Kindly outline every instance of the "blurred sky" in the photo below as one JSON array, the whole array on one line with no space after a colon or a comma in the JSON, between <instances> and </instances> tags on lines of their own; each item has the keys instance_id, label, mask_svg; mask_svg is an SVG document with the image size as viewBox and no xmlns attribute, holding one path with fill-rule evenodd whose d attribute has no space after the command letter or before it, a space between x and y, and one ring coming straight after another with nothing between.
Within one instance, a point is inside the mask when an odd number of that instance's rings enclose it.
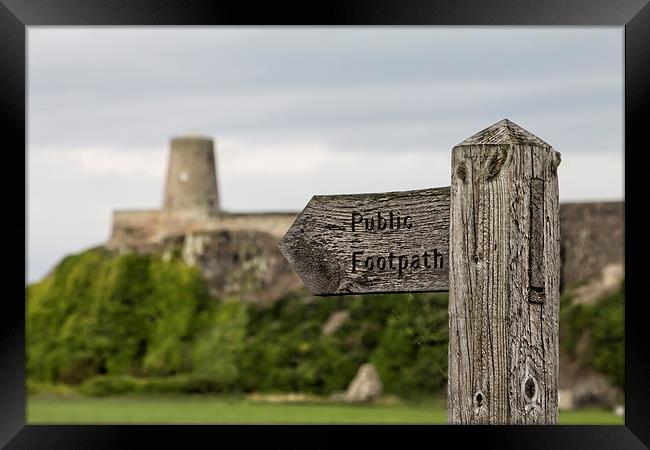
<instances>
[{"instance_id":1,"label":"blurred sky","mask_svg":"<svg viewBox=\"0 0 650 450\"><path fill-rule=\"evenodd\" d=\"M479 27L257 27L253 28L213 27L74 28L28 27L28 282L42 278L64 255L102 243L109 237L112 209L131 208L157 209L161 205L169 138L193 131L216 138L219 186L222 208L233 211L301 210L312 195L403 190L450 185L450 149L470 135L506 117L544 139L563 155L559 169L561 201L623 200L623 28Z\"/></svg>"}]
</instances>

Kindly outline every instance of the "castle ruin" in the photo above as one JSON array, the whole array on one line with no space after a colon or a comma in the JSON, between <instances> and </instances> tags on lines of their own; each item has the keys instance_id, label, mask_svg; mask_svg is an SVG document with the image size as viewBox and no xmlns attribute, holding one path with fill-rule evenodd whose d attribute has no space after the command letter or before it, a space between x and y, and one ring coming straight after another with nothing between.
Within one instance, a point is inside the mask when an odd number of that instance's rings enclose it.
<instances>
[{"instance_id":1,"label":"castle ruin","mask_svg":"<svg viewBox=\"0 0 650 450\"><path fill-rule=\"evenodd\" d=\"M115 210L112 219L112 232L106 247L114 251L145 251L159 246L165 239L173 236L186 235L199 231L203 232L223 230L248 230L264 232L280 239L296 218L296 213L231 213L221 210L216 172L216 157L212 138L194 135L171 138L170 149L162 209L156 210Z\"/></svg>"}]
</instances>

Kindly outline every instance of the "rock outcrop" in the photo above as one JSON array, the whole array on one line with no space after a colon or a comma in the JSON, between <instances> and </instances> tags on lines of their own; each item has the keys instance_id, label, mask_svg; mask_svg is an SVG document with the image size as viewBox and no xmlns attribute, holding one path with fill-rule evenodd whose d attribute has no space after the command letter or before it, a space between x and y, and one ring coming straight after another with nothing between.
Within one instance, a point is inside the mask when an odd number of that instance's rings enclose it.
<instances>
[{"instance_id":1,"label":"rock outcrop","mask_svg":"<svg viewBox=\"0 0 650 450\"><path fill-rule=\"evenodd\" d=\"M268 303L301 286L300 280L291 270L279 250L276 237L264 232L249 230L219 230L197 232L166 238L156 250L162 253L163 259L180 258L188 265L199 267L212 296L219 298L234 296L246 303Z\"/></svg>"},{"instance_id":2,"label":"rock outcrop","mask_svg":"<svg viewBox=\"0 0 650 450\"><path fill-rule=\"evenodd\" d=\"M382 384L378 372L372 364L366 363L360 367L356 375L348 387L344 397L345 401L351 403L356 403L369 402L379 397L382 391Z\"/></svg>"},{"instance_id":3,"label":"rock outcrop","mask_svg":"<svg viewBox=\"0 0 650 450\"><path fill-rule=\"evenodd\" d=\"M347 322L350 316L348 311L342 310L344 311L337 311L332 313L327 320L323 326L321 331L323 335L328 336L333 334L342 326Z\"/></svg>"},{"instance_id":4,"label":"rock outcrop","mask_svg":"<svg viewBox=\"0 0 650 450\"><path fill-rule=\"evenodd\" d=\"M609 264L603 268L600 276L592 279L577 287L573 291L573 295L577 303L586 304L593 304L616 291L620 286L624 278L624 268L623 264Z\"/></svg>"},{"instance_id":5,"label":"rock outcrop","mask_svg":"<svg viewBox=\"0 0 650 450\"><path fill-rule=\"evenodd\" d=\"M615 387L608 381L607 377L585 367L578 362L561 354L560 359L559 388L564 394L565 400L563 403L564 409L569 409L592 406L600 406L615 407L623 396L623 392L619 389Z\"/></svg>"}]
</instances>

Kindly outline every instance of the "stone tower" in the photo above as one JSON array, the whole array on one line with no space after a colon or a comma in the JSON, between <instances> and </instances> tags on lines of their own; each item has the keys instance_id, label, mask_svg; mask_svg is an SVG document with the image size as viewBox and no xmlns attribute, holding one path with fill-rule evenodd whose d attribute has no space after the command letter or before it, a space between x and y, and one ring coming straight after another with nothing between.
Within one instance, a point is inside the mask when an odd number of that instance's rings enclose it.
<instances>
[{"instance_id":1,"label":"stone tower","mask_svg":"<svg viewBox=\"0 0 650 450\"><path fill-rule=\"evenodd\" d=\"M172 138L165 189L163 209L169 211L184 211L207 216L219 214L219 200L216 175L216 166L213 140L207 137L191 135Z\"/></svg>"}]
</instances>

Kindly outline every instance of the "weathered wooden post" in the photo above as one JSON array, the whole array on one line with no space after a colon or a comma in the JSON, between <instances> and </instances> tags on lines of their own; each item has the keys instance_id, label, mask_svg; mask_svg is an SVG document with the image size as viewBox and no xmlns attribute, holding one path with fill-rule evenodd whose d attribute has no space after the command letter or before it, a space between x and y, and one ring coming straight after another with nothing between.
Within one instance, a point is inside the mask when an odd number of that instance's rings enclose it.
<instances>
[{"instance_id":1,"label":"weathered wooden post","mask_svg":"<svg viewBox=\"0 0 650 450\"><path fill-rule=\"evenodd\" d=\"M454 424L555 424L557 419L559 281L560 267L559 207L557 169L561 157L547 143L510 121L502 120L453 148L451 187L372 194L314 196L279 243L280 250L313 294L322 296L362 293L449 291L448 422Z\"/></svg>"},{"instance_id":2,"label":"weathered wooden post","mask_svg":"<svg viewBox=\"0 0 650 450\"><path fill-rule=\"evenodd\" d=\"M561 157L550 145L508 120L502 120L455 146L452 153L450 229L448 404L448 421L452 424L556 424L557 415L559 290L560 263L559 206L557 168Z\"/></svg>"}]
</instances>

